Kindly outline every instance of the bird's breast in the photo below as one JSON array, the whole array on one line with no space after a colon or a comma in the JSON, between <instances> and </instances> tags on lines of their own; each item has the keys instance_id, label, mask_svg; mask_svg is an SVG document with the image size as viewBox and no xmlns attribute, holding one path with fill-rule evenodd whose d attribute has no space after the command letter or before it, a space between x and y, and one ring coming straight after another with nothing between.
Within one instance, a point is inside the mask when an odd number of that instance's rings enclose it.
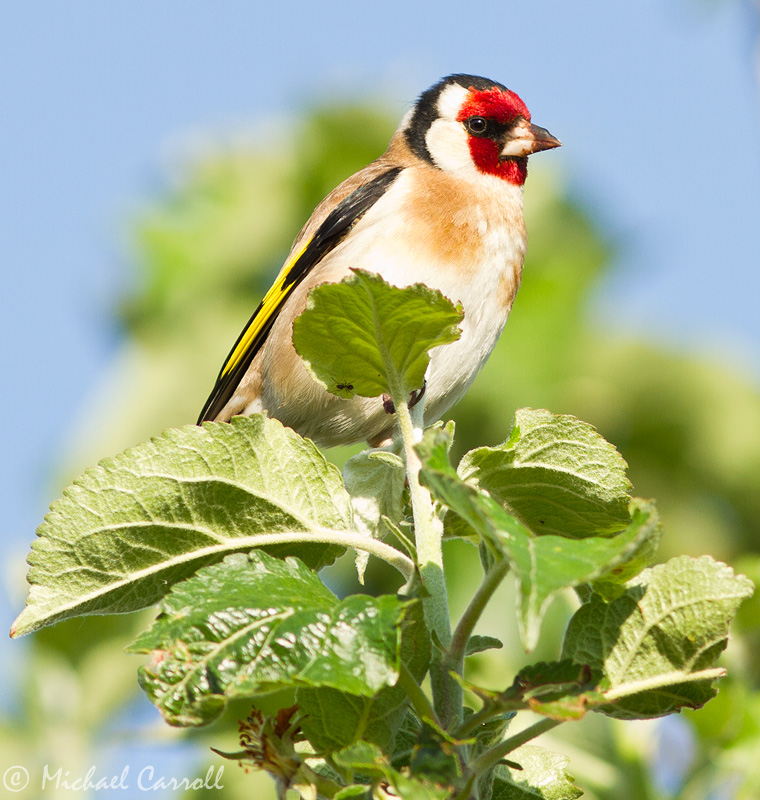
<instances>
[{"instance_id":1,"label":"bird's breast","mask_svg":"<svg viewBox=\"0 0 760 800\"><path fill-rule=\"evenodd\" d=\"M525 247L525 236L520 189L490 176L476 192L434 170L406 169L385 193L352 228L340 244L329 252L295 291L285 311L276 322L259 358L261 397L248 411L264 408L285 423L321 443L329 445L362 438L379 441L391 435L394 426L379 398L337 399L314 382L291 346L292 319L303 309L309 289L321 282L339 282L355 267L379 274L388 282L399 287L421 282L440 291L453 302L462 304L465 314L460 341L434 349L426 376L425 415L429 423L440 417L461 397L500 337L519 284Z\"/></svg>"},{"instance_id":2,"label":"bird's breast","mask_svg":"<svg viewBox=\"0 0 760 800\"><path fill-rule=\"evenodd\" d=\"M483 181L475 186L438 170L411 168L404 171L388 191L359 222L325 265L334 274L322 279L335 280L352 266L380 274L389 283L399 286L422 283L439 290L454 303L461 303L465 313L460 340L454 344L434 350L428 376L427 402L432 418L443 412L461 396L493 349L504 327L520 282L526 243L521 188L491 176L483 176Z\"/></svg>"},{"instance_id":3,"label":"bird's breast","mask_svg":"<svg viewBox=\"0 0 760 800\"><path fill-rule=\"evenodd\" d=\"M438 289L455 302L474 302L476 307L487 297L495 296L509 310L514 292L519 283L526 244L526 236L522 210L522 189L487 174L476 185L431 168L409 168L404 170L388 191L357 223L341 244L321 265L320 280L331 280L352 266L381 274L389 282L399 285L421 282Z\"/></svg>"}]
</instances>

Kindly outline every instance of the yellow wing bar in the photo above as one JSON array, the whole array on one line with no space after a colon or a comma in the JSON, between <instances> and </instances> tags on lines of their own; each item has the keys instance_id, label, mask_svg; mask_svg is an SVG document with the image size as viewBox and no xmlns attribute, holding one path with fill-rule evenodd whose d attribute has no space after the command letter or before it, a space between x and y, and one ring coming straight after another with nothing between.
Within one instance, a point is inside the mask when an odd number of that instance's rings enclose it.
<instances>
[{"instance_id":1,"label":"yellow wing bar","mask_svg":"<svg viewBox=\"0 0 760 800\"><path fill-rule=\"evenodd\" d=\"M291 292L310 272L342 239L356 222L388 189L401 171L401 167L393 167L358 187L339 203L327 216L314 234L285 264L271 287L243 330L227 358L210 395L199 417L198 424L206 420L216 419L232 395L256 354L263 345L274 321Z\"/></svg>"},{"instance_id":2,"label":"yellow wing bar","mask_svg":"<svg viewBox=\"0 0 760 800\"><path fill-rule=\"evenodd\" d=\"M307 241L295 255L285 263L274 283L267 292L262 301L259 308L242 335L224 365L219 377L223 378L233 370L240 362L274 312L279 308L296 284L292 281L286 286L293 267L303 255L311 242Z\"/></svg>"}]
</instances>

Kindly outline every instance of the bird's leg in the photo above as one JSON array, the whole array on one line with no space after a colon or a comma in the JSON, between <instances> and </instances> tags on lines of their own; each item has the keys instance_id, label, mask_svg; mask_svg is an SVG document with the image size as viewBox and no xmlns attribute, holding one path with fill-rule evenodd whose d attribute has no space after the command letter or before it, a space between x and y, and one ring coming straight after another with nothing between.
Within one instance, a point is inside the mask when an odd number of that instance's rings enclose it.
<instances>
[{"instance_id":1,"label":"bird's leg","mask_svg":"<svg viewBox=\"0 0 760 800\"><path fill-rule=\"evenodd\" d=\"M417 405L421 401L425 394L426 388L426 379L421 388L410 393L410 397L408 405L410 409ZM392 399L388 394L382 394L383 408L387 414L394 414L396 409Z\"/></svg>"},{"instance_id":2,"label":"bird's leg","mask_svg":"<svg viewBox=\"0 0 760 800\"><path fill-rule=\"evenodd\" d=\"M426 388L426 380L424 380L421 388L417 390L412 391L410 395L409 408L413 408L421 401L425 394Z\"/></svg>"}]
</instances>

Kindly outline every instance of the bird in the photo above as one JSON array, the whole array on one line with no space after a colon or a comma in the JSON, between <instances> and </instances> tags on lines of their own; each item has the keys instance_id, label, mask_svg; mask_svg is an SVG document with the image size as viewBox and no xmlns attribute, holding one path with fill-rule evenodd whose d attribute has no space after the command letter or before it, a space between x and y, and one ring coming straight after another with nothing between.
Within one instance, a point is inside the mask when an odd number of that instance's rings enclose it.
<instances>
[{"instance_id":1,"label":"bird","mask_svg":"<svg viewBox=\"0 0 760 800\"><path fill-rule=\"evenodd\" d=\"M197 421L199 425L206 421L228 422L233 416L266 413L323 448L366 441L374 448L391 443L396 426L392 404L382 398L342 398L331 394L311 377L292 342L293 321L305 309L309 292L319 284L340 282L356 268L380 275L386 282L401 287L421 283L437 290L464 310L459 341L432 350L424 386L424 424L432 424L460 399L490 355L503 330L520 284L527 242L522 199L529 155L562 145L549 131L532 123L530 112L520 97L501 83L470 74L450 74L427 89L402 119L385 152L334 189L316 208L296 238L282 269L231 349Z\"/></svg>"}]
</instances>

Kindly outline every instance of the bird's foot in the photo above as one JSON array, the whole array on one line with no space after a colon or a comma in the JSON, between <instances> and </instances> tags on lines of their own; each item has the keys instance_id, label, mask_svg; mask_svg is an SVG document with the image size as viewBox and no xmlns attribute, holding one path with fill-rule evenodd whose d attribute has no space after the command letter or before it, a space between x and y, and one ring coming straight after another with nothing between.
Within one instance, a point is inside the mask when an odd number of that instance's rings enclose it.
<instances>
[{"instance_id":1,"label":"bird's foot","mask_svg":"<svg viewBox=\"0 0 760 800\"><path fill-rule=\"evenodd\" d=\"M410 393L409 408L413 408L424 396L426 389L426 380L421 388ZM384 411L388 414L395 414L395 405L389 394L383 394L382 399Z\"/></svg>"},{"instance_id":2,"label":"bird's foot","mask_svg":"<svg viewBox=\"0 0 760 800\"><path fill-rule=\"evenodd\" d=\"M410 394L410 398L409 407L412 408L424 397L426 389L426 379L420 389L414 391Z\"/></svg>"}]
</instances>

